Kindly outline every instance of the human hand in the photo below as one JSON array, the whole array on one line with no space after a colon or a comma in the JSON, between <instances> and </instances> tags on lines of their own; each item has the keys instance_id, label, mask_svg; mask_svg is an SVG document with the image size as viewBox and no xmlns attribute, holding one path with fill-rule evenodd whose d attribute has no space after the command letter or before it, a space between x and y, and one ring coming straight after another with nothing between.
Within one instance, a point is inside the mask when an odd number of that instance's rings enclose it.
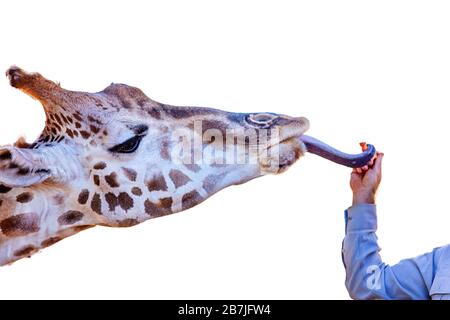
<instances>
[{"instance_id":1,"label":"human hand","mask_svg":"<svg viewBox=\"0 0 450 320\"><path fill-rule=\"evenodd\" d=\"M353 169L353 171L351 174L350 185L353 192L353 205L360 204L374 204L377 190L381 181L382 175L382 161L385 154L378 152L374 158L369 164L362 168Z\"/></svg>"}]
</instances>

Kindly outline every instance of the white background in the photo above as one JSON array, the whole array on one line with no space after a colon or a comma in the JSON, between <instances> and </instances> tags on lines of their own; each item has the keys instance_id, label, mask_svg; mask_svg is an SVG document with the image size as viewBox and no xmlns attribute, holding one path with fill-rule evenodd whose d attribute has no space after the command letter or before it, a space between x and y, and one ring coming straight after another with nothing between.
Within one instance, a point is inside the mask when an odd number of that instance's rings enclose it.
<instances>
[{"instance_id":1,"label":"white background","mask_svg":"<svg viewBox=\"0 0 450 320\"><path fill-rule=\"evenodd\" d=\"M189 1L77 1L0 1L0 68L6 70L12 63L60 82L64 88L99 92L112 81L138 86L153 99L170 104L218 107L231 111L269 111L307 117L311 120L310 134L348 152L359 152L359 140L366 140L385 152L384 176L379 196L379 235L383 258L389 263L417 255L449 242L450 207L448 200L450 174L446 167L450 154L448 145L450 90L450 4L445 1ZM198 207L172 216L153 220L129 229L93 228L68 239L32 257L0 269L0 298L172 298L307 299L324 298L347 299L340 248L344 232L343 210L352 202L348 182L350 170L308 154L286 174L259 179L221 192ZM32 142L44 125L44 113L38 102L10 87L5 77L0 83L0 144L12 143L22 133Z\"/></svg>"}]
</instances>

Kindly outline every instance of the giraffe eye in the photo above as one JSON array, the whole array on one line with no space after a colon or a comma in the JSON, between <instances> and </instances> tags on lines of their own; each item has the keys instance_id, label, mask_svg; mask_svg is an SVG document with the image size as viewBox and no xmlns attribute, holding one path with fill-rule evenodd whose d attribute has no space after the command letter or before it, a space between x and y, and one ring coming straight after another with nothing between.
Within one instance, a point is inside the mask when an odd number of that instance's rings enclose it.
<instances>
[{"instance_id":1,"label":"giraffe eye","mask_svg":"<svg viewBox=\"0 0 450 320\"><path fill-rule=\"evenodd\" d=\"M135 152L138 148L140 143L143 137L142 135L138 135L129 139L124 142L113 147L109 149L110 152L117 153L131 153Z\"/></svg>"}]
</instances>

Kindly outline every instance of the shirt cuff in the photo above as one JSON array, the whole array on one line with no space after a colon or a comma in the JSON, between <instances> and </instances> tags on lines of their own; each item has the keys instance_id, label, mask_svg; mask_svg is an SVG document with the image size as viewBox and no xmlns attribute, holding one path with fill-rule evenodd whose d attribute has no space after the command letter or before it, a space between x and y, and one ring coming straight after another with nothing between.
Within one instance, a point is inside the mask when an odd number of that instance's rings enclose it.
<instances>
[{"instance_id":1,"label":"shirt cuff","mask_svg":"<svg viewBox=\"0 0 450 320\"><path fill-rule=\"evenodd\" d=\"M346 231L351 232L367 230L371 230L375 231L377 230L377 226L376 205L372 204L359 204L350 207L346 212Z\"/></svg>"}]
</instances>

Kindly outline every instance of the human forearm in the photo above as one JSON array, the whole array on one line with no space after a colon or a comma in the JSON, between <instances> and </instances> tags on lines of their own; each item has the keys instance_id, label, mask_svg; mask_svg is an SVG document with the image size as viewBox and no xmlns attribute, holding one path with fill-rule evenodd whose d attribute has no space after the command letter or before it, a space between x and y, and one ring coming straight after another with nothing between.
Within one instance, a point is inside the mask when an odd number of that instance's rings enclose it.
<instances>
[{"instance_id":1,"label":"human forearm","mask_svg":"<svg viewBox=\"0 0 450 320\"><path fill-rule=\"evenodd\" d=\"M376 213L376 207L372 204L358 204L349 208L346 212L346 235L343 242L342 254L346 272L346 279L345 283L350 295L354 299L375 299L384 298L380 292L372 291L372 288L380 287L379 276L379 271L383 264L379 253L379 249L375 232L377 228Z\"/></svg>"},{"instance_id":2,"label":"human forearm","mask_svg":"<svg viewBox=\"0 0 450 320\"><path fill-rule=\"evenodd\" d=\"M403 260L394 266L390 266L384 263L379 253L380 249L378 245L376 233L377 225L376 206L372 204L361 204L350 207L346 212L346 235L344 239L342 252L346 273L346 286L352 298L357 299L429 299L429 290L434 274L434 257L440 251L434 251L416 258Z\"/></svg>"}]
</instances>

